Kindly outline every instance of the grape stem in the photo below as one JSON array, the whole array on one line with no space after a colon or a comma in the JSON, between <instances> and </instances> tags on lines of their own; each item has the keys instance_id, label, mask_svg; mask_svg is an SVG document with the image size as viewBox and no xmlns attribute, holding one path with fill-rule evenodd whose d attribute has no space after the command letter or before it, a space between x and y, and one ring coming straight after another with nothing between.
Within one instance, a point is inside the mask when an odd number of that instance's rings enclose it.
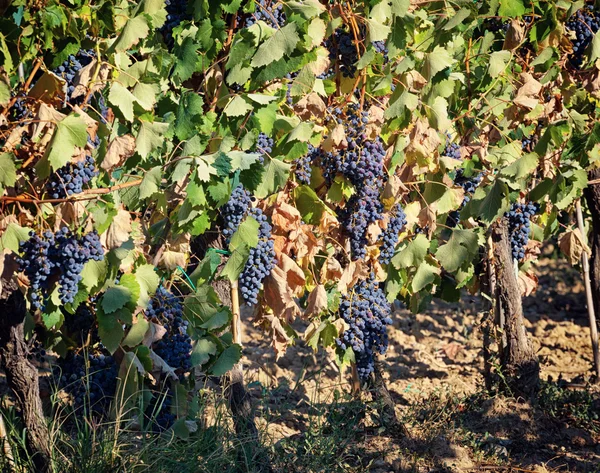
<instances>
[{"instance_id":1,"label":"grape stem","mask_svg":"<svg viewBox=\"0 0 600 473\"><path fill-rule=\"evenodd\" d=\"M23 195L17 196L4 196L0 197L0 202L40 203L58 203L80 201L91 200L97 198L93 196L76 198L78 197L50 199L42 199L27 197ZM107 194L119 190L140 185L143 179L127 182L104 188L92 189L86 189L77 196L86 195L98 195Z\"/></svg>"}]
</instances>

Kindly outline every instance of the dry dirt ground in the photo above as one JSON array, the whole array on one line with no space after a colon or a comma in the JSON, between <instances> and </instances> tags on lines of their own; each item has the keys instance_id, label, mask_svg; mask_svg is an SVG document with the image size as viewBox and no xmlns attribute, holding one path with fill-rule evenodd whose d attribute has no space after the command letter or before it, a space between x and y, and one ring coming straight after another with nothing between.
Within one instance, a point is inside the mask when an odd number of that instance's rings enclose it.
<instances>
[{"instance_id":1,"label":"dry dirt ground","mask_svg":"<svg viewBox=\"0 0 600 473\"><path fill-rule=\"evenodd\" d=\"M397 414L408 428L408 436L390 435L375 428L370 428L366 418L356 448L362 452L362 458L354 461L355 471L389 472L482 471L542 472L547 471L600 472L600 422L593 412L600 416L600 397L597 388L586 386L592 373L592 358L584 290L579 273L564 262L545 257L538 265L539 288L535 294L524 299L528 333L532 336L540 360L543 388L539 403L535 404L498 395L484 394L481 317L482 300L467 295L457 304L434 302L424 313L415 315L404 309L396 310L393 327L389 328L390 346L383 362L388 386L397 406ZM315 353L300 340L275 365L275 356L261 333L247 320L244 337L245 364L249 389L261 409L257 417L259 424L273 441L301 436L314 424L315 406L327 405L350 393L348 372L340 373L331 356L325 352ZM578 416L572 412L584 409L585 401L590 409Z\"/></svg>"}]
</instances>

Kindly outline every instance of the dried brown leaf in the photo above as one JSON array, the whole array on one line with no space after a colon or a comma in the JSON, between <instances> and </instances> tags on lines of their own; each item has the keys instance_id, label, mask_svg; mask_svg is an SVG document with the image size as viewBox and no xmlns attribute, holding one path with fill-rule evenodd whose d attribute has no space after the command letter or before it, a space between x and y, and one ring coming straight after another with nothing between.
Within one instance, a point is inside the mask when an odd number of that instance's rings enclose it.
<instances>
[{"instance_id":1,"label":"dried brown leaf","mask_svg":"<svg viewBox=\"0 0 600 473\"><path fill-rule=\"evenodd\" d=\"M293 292L288 284L287 275L280 266L276 266L272 271L270 275L266 278L264 286L264 298L266 303L273 311L276 317L291 323L297 316L301 315L301 311L295 301Z\"/></svg>"},{"instance_id":2,"label":"dried brown leaf","mask_svg":"<svg viewBox=\"0 0 600 473\"><path fill-rule=\"evenodd\" d=\"M101 235L101 239L104 246L109 250L120 247L125 242L129 240L132 229L131 214L121 206L106 232Z\"/></svg>"},{"instance_id":3,"label":"dried brown leaf","mask_svg":"<svg viewBox=\"0 0 600 473\"><path fill-rule=\"evenodd\" d=\"M135 152L135 145L136 147L135 138L131 135L126 133L126 135L115 137L108 145L106 154L104 159L100 165L102 169L109 171L115 167L119 166L125 162L125 160L132 156Z\"/></svg>"},{"instance_id":4,"label":"dried brown leaf","mask_svg":"<svg viewBox=\"0 0 600 473\"><path fill-rule=\"evenodd\" d=\"M322 285L317 285L310 293L307 299L307 307L305 313L305 317L316 317L320 315L323 311L327 309L327 293L325 287Z\"/></svg>"},{"instance_id":5,"label":"dried brown leaf","mask_svg":"<svg viewBox=\"0 0 600 473\"><path fill-rule=\"evenodd\" d=\"M568 258L571 264L575 265L581 262L582 253L587 252L589 255L589 249L583 240L581 233L578 228L574 229L570 229L560 235L558 242L561 250Z\"/></svg>"}]
</instances>

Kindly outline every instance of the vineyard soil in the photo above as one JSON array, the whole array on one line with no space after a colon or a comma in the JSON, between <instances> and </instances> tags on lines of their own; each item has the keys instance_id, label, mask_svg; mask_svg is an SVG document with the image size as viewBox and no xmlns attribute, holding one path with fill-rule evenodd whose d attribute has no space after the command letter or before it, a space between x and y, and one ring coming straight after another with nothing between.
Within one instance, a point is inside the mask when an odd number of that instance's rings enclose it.
<instances>
[{"instance_id":1,"label":"vineyard soil","mask_svg":"<svg viewBox=\"0 0 600 473\"><path fill-rule=\"evenodd\" d=\"M404 309L399 311L390 330L390 346L384 361L385 373L401 419L407 423L411 439L391 439L373 433L356 440L372 460L371 471L430 471L433 467L455 471L484 471L484 467L523 468L533 471L597 472L600 464L600 423L596 419L587 430L571 417L551 414L550 404L562 401L553 398L559 390L562 397L581 391L593 370L584 290L579 274L565 262L546 257L541 259L538 271L540 285L536 293L523 299L526 323L541 365L542 395L538 406L500 396L490 397L484 393L482 342L478 311L482 306L480 298L465 295L459 304L435 302L427 312L414 316ZM350 389L348 373L341 376L332 359L324 352L315 353L302 342L291 348L276 365L274 353L248 319L245 324L245 362L250 391L264 408L257 420L275 442L289 436L300 436L307 430L315 405L331 404L337 390L348 393ZM597 387L592 393L594 411L600 410L600 392Z\"/></svg>"}]
</instances>

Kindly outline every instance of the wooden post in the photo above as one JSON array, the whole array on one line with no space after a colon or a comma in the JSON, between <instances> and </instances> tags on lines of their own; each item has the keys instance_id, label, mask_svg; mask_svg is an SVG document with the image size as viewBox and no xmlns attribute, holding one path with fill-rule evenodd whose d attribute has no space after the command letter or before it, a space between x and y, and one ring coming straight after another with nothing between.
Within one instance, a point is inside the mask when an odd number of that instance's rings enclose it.
<instances>
[{"instance_id":1,"label":"wooden post","mask_svg":"<svg viewBox=\"0 0 600 473\"><path fill-rule=\"evenodd\" d=\"M582 270L586 294L586 298L590 328L590 332L596 378L597 383L600 379L600 352L598 342L598 333L590 276L589 257L585 248L581 256ZM577 200L576 205L576 211L578 227L585 245L587 246L587 241L581 207L580 200Z\"/></svg>"}]
</instances>

